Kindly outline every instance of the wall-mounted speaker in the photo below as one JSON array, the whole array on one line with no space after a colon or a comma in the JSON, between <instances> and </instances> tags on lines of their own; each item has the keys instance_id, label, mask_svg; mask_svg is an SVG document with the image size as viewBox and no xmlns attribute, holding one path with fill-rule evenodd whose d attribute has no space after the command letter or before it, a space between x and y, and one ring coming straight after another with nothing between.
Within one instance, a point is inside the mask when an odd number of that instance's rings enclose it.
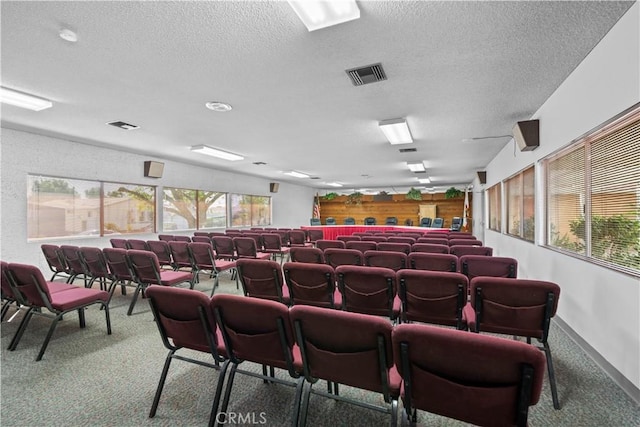
<instances>
[{"instance_id":1,"label":"wall-mounted speaker","mask_svg":"<svg viewBox=\"0 0 640 427\"><path fill-rule=\"evenodd\" d=\"M514 139L518 145L520 151L531 151L535 149L539 146L539 120L531 120L525 121L517 122L513 129L513 133Z\"/></svg>"},{"instance_id":2,"label":"wall-mounted speaker","mask_svg":"<svg viewBox=\"0 0 640 427\"><path fill-rule=\"evenodd\" d=\"M477 171L477 174L480 184L486 184L486 171Z\"/></svg>"},{"instance_id":3,"label":"wall-mounted speaker","mask_svg":"<svg viewBox=\"0 0 640 427\"><path fill-rule=\"evenodd\" d=\"M270 192L273 193L277 193L279 188L279 183L272 182L271 184L270 182Z\"/></svg>"},{"instance_id":4,"label":"wall-mounted speaker","mask_svg":"<svg viewBox=\"0 0 640 427\"><path fill-rule=\"evenodd\" d=\"M154 178L161 178L163 174L164 163L160 162L150 161L144 161L144 176Z\"/></svg>"}]
</instances>

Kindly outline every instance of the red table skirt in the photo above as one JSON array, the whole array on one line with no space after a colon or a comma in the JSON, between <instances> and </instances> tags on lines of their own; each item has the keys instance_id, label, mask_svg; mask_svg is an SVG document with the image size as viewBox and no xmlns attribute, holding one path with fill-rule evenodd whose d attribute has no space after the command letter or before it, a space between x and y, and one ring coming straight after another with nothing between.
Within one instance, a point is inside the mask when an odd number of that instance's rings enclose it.
<instances>
[{"instance_id":1,"label":"red table skirt","mask_svg":"<svg viewBox=\"0 0 640 427\"><path fill-rule=\"evenodd\" d=\"M360 225L342 225L328 226L324 225L322 226L302 226L300 229L309 230L315 229L323 231L324 239L335 240L337 236L344 235L351 235L357 232L381 232L388 231L411 232L418 232L422 233L429 232L447 232L450 230L443 228L431 228L421 227L399 226L369 225L370 226Z\"/></svg>"}]
</instances>

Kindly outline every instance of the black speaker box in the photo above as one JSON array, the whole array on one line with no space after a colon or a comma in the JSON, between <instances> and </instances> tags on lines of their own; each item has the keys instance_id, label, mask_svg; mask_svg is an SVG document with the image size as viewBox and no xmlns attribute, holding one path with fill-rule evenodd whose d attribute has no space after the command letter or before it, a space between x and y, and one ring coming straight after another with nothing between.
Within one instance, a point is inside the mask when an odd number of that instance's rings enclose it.
<instances>
[{"instance_id":1,"label":"black speaker box","mask_svg":"<svg viewBox=\"0 0 640 427\"><path fill-rule=\"evenodd\" d=\"M518 145L520 151L531 151L536 149L539 145L539 120L531 120L525 121L517 122L513 129L513 133L514 139Z\"/></svg>"},{"instance_id":2,"label":"black speaker box","mask_svg":"<svg viewBox=\"0 0 640 427\"><path fill-rule=\"evenodd\" d=\"M486 184L486 171L478 171L477 174L480 184Z\"/></svg>"},{"instance_id":3,"label":"black speaker box","mask_svg":"<svg viewBox=\"0 0 640 427\"><path fill-rule=\"evenodd\" d=\"M279 183L270 183L270 192L273 193L277 193L279 188Z\"/></svg>"},{"instance_id":4,"label":"black speaker box","mask_svg":"<svg viewBox=\"0 0 640 427\"><path fill-rule=\"evenodd\" d=\"M154 178L161 178L163 174L164 163L160 162L150 161L144 161L144 176Z\"/></svg>"}]
</instances>

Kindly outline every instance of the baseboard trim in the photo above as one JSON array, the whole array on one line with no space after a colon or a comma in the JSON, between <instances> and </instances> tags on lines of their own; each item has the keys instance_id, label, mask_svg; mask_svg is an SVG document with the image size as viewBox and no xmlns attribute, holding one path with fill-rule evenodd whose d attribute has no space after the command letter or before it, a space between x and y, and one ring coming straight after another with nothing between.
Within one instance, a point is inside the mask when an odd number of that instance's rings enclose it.
<instances>
[{"instance_id":1,"label":"baseboard trim","mask_svg":"<svg viewBox=\"0 0 640 427\"><path fill-rule=\"evenodd\" d=\"M578 346L582 348L585 352L637 405L640 405L640 389L636 386L611 364L565 322L559 317L559 316L555 316L553 320L555 324L573 340Z\"/></svg>"}]
</instances>

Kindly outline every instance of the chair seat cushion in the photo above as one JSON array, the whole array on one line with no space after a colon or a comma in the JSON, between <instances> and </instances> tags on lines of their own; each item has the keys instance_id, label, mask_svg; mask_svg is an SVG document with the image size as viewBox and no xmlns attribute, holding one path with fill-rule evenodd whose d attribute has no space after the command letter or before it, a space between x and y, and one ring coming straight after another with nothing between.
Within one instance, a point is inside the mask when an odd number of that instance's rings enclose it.
<instances>
[{"instance_id":1,"label":"chair seat cushion","mask_svg":"<svg viewBox=\"0 0 640 427\"><path fill-rule=\"evenodd\" d=\"M61 311L65 311L100 301L106 302L109 298L109 293L105 291L102 291L95 289L72 287L76 289L69 289L57 292L51 294L51 306L56 310Z\"/></svg>"},{"instance_id":2,"label":"chair seat cushion","mask_svg":"<svg viewBox=\"0 0 640 427\"><path fill-rule=\"evenodd\" d=\"M47 282L47 286L49 290L50 293L54 293L64 291L76 289L80 288L77 286L66 283L58 282Z\"/></svg>"},{"instance_id":3,"label":"chair seat cushion","mask_svg":"<svg viewBox=\"0 0 640 427\"><path fill-rule=\"evenodd\" d=\"M161 285L169 286L183 282L187 282L192 280L193 274L189 272L173 271L160 271Z\"/></svg>"},{"instance_id":4,"label":"chair seat cushion","mask_svg":"<svg viewBox=\"0 0 640 427\"><path fill-rule=\"evenodd\" d=\"M215 262L216 269L219 271L224 271L236 267L236 262L234 261L218 259Z\"/></svg>"}]
</instances>

